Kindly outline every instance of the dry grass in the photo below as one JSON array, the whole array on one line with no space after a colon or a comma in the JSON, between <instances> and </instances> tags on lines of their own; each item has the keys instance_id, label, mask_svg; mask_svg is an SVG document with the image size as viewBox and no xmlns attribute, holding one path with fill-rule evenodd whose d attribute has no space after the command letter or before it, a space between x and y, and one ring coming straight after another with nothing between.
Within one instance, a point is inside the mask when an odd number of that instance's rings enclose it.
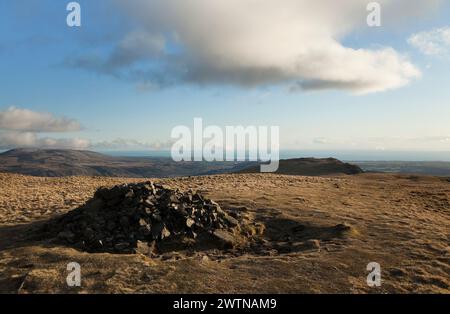
<instances>
[{"instance_id":1,"label":"dry grass","mask_svg":"<svg viewBox=\"0 0 450 314\"><path fill-rule=\"evenodd\" d=\"M0 173L0 293L55 293L168 293L172 292L233 293L372 293L450 293L450 183L439 178L382 174L370 174L336 177L310 177L252 174L225 175L158 180L168 186L183 189L196 189L220 203L224 209L241 211L248 219L259 223L263 230L264 250L237 254L214 251L192 253L174 252L158 260L138 255L89 254L43 241L30 241L29 237L41 222L79 206L92 196L97 187L141 181L137 179L95 177L40 178ZM80 263L82 270L82 287L74 289L66 286L66 264L74 261ZM366 283L366 265L373 261L381 264L383 284L380 288L369 288ZM344 234L335 233L334 225L348 223L353 228ZM320 241L320 249L304 244L316 242Z\"/></svg>"}]
</instances>

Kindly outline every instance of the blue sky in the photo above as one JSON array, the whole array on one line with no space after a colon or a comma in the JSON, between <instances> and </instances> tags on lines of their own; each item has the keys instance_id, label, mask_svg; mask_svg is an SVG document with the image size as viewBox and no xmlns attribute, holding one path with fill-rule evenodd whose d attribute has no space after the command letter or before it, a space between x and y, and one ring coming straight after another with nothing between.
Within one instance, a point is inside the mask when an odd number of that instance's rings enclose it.
<instances>
[{"instance_id":1,"label":"blue sky","mask_svg":"<svg viewBox=\"0 0 450 314\"><path fill-rule=\"evenodd\" d=\"M353 77L369 80L349 63L343 68L316 68L320 75L307 70L289 70L290 45L280 45L272 51L254 51L254 57L248 51L230 50L223 56L212 48L217 46L217 38L205 38L211 35L199 34L194 22L200 12L193 7L179 23L173 16L178 16L176 4L159 7L174 14L143 13L153 7L141 3L137 15L135 7L124 7L116 1L80 1L82 26L70 28L66 25L66 1L35 0L7 1L0 2L0 113L19 108L38 114L47 112L57 119L62 117L79 122L80 128L75 130L53 129L14 129L14 134L3 139L3 148L11 148L16 132L32 132L35 138L27 143L45 145L36 138L85 139L91 149L100 149L105 146L120 150L153 148L170 140L170 130L177 125L192 125L193 117L202 117L206 125L280 125L281 148L305 150L394 150L449 151L450 139L450 56L445 49L433 54L427 54L417 46L407 43L410 36L423 32L420 43L437 39L429 33L437 29L449 27L450 3L437 1L422 13L396 12L397 8L382 5L382 17L387 16L387 26L372 28L359 24L368 12L362 11L355 17L353 0L349 1L347 14L356 19L354 23L336 31L322 30L318 36L324 36L324 49L351 49L344 58L352 59L362 49L386 67L375 72L381 78L360 90ZM392 73L387 62L376 52L390 46L396 54L392 57L407 56L409 65L414 66L422 75ZM225 50L236 46L229 44L235 38L227 31L233 25L221 20L216 37L222 35ZM248 28L236 43L247 40L253 44L253 36L260 36L249 21L243 21L237 26ZM315 32L308 30L291 49L313 46ZM258 79L236 60L244 60L248 56L258 61L250 69L261 66ZM320 83L321 89L310 90L304 86L293 92L292 83L296 81ZM164 38L164 50L154 57L149 45L158 44L157 38ZM264 62L280 65L278 77L265 72ZM145 40L127 38L136 30L145 31ZM185 78L180 73L183 66L197 75ZM270 47L272 43L255 40L254 46ZM222 58L224 66L211 63L212 56ZM391 82L383 82L383 71L393 76ZM333 66L340 67L339 60L325 60ZM246 6L232 8L242 11L239 15L245 17ZM396 79L406 79L407 83L397 86ZM347 67L350 74L335 76ZM149 70L141 76L135 74L142 68ZM130 48L123 43L131 43L134 49L129 56ZM305 58L316 60L317 56L305 54ZM121 67L105 66L119 61ZM339 48L331 44L331 38L339 43ZM12 131L4 126L0 133ZM121 59L114 61L115 50ZM212 6L209 12L221 12ZM171 32L180 32L180 40ZM194 43L203 48L192 49ZM267 13L257 10L255 15ZM329 16L322 12L319 17ZM333 6L328 10L336 12Z\"/></svg>"}]
</instances>

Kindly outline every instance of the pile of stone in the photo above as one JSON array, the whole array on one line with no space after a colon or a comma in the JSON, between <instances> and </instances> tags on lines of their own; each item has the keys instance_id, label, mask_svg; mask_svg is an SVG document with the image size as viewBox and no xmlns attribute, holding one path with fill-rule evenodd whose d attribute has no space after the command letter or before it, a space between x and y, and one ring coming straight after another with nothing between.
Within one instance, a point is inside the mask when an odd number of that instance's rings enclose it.
<instances>
[{"instance_id":1,"label":"pile of stone","mask_svg":"<svg viewBox=\"0 0 450 314\"><path fill-rule=\"evenodd\" d=\"M112 188L101 188L97 190L93 198L84 205L64 215L47 227L57 236L58 240L90 252L137 253L144 246L151 248L160 242L181 237L195 239L201 234L210 236L221 243L224 247L233 245L233 231L240 227L237 220L222 210L217 203L191 191L183 193L179 191L165 188L161 185L150 182L116 186Z\"/></svg>"}]
</instances>

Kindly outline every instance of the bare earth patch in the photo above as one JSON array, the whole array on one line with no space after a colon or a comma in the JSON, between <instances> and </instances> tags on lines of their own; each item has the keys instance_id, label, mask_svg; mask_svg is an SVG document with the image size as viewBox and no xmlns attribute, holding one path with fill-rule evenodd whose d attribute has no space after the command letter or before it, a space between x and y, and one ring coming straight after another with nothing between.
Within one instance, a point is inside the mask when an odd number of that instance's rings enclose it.
<instances>
[{"instance_id":1,"label":"bare earth patch","mask_svg":"<svg viewBox=\"0 0 450 314\"><path fill-rule=\"evenodd\" d=\"M0 292L7 293L270 293L450 293L450 182L439 178L388 174L369 174L333 177L310 177L256 174L240 174L153 180L166 186L184 191L193 189L214 200L228 213L235 213L253 227L247 230L252 245L240 250L221 250L213 248L198 250L190 249L188 242L185 249L167 249L154 258L138 254L86 253L71 247L32 238L35 231L50 220L82 205L91 198L99 187L146 181L142 179L91 177L42 178L0 173ZM376 262L382 266L382 287L371 288L366 285L366 264ZM82 268L82 288L70 288L66 286L67 266L71 262L78 262Z\"/></svg>"}]
</instances>

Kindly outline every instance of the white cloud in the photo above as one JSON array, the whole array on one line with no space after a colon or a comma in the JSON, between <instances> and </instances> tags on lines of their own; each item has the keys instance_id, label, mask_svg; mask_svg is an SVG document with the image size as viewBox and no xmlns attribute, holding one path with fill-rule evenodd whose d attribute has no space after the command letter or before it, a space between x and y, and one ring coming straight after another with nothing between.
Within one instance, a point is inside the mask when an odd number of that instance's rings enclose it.
<instances>
[{"instance_id":1,"label":"white cloud","mask_svg":"<svg viewBox=\"0 0 450 314\"><path fill-rule=\"evenodd\" d=\"M27 109L22 109L14 107L10 107L4 111L0 111L0 130L11 130L29 132L60 132L79 131L81 128L80 124L75 120L63 117L59 118L53 116L52 114L35 112Z\"/></svg>"},{"instance_id":2,"label":"white cloud","mask_svg":"<svg viewBox=\"0 0 450 314\"><path fill-rule=\"evenodd\" d=\"M408 43L426 55L444 55L450 53L450 27L446 26L448 27L437 28L429 31L425 31L414 34L408 39Z\"/></svg>"},{"instance_id":3,"label":"white cloud","mask_svg":"<svg viewBox=\"0 0 450 314\"><path fill-rule=\"evenodd\" d=\"M360 94L382 91L401 87L420 76L420 72L405 56L391 48L370 49L345 47L341 42L346 36L366 26L367 2L359 0L319 0L315 1L303 0L233 0L221 1L189 0L135 0L131 1L116 1L122 11L132 19L136 28L121 41L106 59L88 56L67 61L70 65L138 82L142 86L161 87L179 84L193 84L204 85L227 84L247 87L276 84L287 84L291 90L306 89L341 89ZM425 14L439 5L442 0L399 0L395 1L378 0L382 7L384 29L398 21L402 21Z\"/></svg>"},{"instance_id":4,"label":"white cloud","mask_svg":"<svg viewBox=\"0 0 450 314\"><path fill-rule=\"evenodd\" d=\"M109 141L101 141L95 142L79 138L58 138L43 136L42 133L57 132L69 132L81 130L80 123L74 119L64 118L58 118L48 113L43 113L32 111L28 109L22 109L14 107L10 107L0 113L0 149L9 149L22 147L43 148L74 149L94 149L117 150L166 150L171 148L173 141L140 141L132 139L127 139L119 138Z\"/></svg>"},{"instance_id":5,"label":"white cloud","mask_svg":"<svg viewBox=\"0 0 450 314\"><path fill-rule=\"evenodd\" d=\"M38 133L61 132L66 132L79 131L81 128L80 123L75 120L66 118L58 118L48 113L42 113L14 107L10 107L0 113L0 149L8 149L20 147L55 148L85 149L90 145L89 141L82 139L76 139L40 137Z\"/></svg>"},{"instance_id":6,"label":"white cloud","mask_svg":"<svg viewBox=\"0 0 450 314\"><path fill-rule=\"evenodd\" d=\"M46 137L40 138L37 133L30 132L10 131L0 131L0 149L6 149L30 147L37 148L48 148L71 149L87 149L90 145L89 141L84 139L70 139L58 138L58 139Z\"/></svg>"},{"instance_id":7,"label":"white cloud","mask_svg":"<svg viewBox=\"0 0 450 314\"><path fill-rule=\"evenodd\" d=\"M23 132L11 131L5 132L1 131L0 134L0 149L6 149L18 147L27 147L34 146L37 141L37 137L35 133L29 132Z\"/></svg>"}]
</instances>

